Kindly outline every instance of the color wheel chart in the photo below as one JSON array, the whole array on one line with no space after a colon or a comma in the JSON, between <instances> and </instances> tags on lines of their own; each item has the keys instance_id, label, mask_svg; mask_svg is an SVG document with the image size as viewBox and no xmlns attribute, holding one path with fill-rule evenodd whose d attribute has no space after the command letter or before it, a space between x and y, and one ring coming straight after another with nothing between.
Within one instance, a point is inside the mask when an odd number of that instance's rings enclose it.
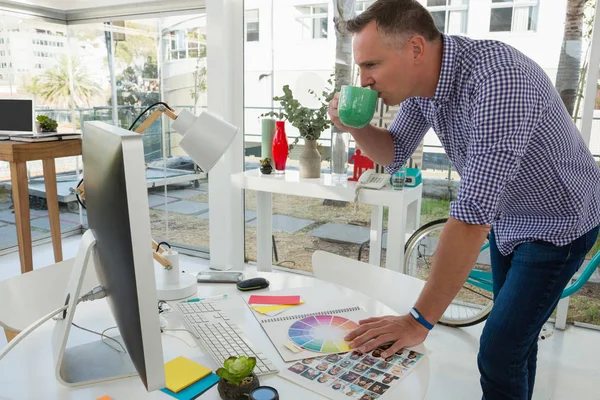
<instances>
[{"instance_id":1,"label":"color wheel chart","mask_svg":"<svg viewBox=\"0 0 600 400\"><path fill-rule=\"evenodd\" d=\"M338 316L326 315L318 315L304 318L293 323L290 327L288 333L290 340L299 346L307 350L324 353L331 353L346 352L351 350L344 338L349 331L353 330L359 326L357 323L346 318Z\"/></svg>"}]
</instances>

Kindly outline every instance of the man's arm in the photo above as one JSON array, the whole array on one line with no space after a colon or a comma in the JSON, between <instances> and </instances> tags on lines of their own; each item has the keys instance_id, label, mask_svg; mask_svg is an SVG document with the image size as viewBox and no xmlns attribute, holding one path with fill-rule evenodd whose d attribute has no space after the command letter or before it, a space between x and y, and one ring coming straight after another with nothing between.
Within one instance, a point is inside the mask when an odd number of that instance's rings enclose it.
<instances>
[{"instance_id":1,"label":"man's arm","mask_svg":"<svg viewBox=\"0 0 600 400\"><path fill-rule=\"evenodd\" d=\"M338 129L349 132L366 155L378 164L386 166L388 172L393 173L402 166L415 150L423 138L429 127L417 106L408 100L402 103L396 117L388 129L376 127L370 124L360 129L348 127L341 122L338 115L339 92L334 97L330 102L328 113L331 120Z\"/></svg>"},{"instance_id":2,"label":"man's arm","mask_svg":"<svg viewBox=\"0 0 600 400\"><path fill-rule=\"evenodd\" d=\"M434 324L439 320L448 306L463 286L479 255L483 244L490 230L490 226L469 224L453 218L449 218L443 229L438 244L429 277L421 294L416 302L415 307L427 321Z\"/></svg>"},{"instance_id":3,"label":"man's arm","mask_svg":"<svg viewBox=\"0 0 600 400\"><path fill-rule=\"evenodd\" d=\"M376 163L382 165L390 165L394 159L394 146L393 139L390 133L387 129L376 127L370 124L360 129L356 129L347 127L348 132L351 134L361 149Z\"/></svg>"},{"instance_id":4,"label":"man's arm","mask_svg":"<svg viewBox=\"0 0 600 400\"><path fill-rule=\"evenodd\" d=\"M450 217L441 234L429 277L416 303L415 307L428 322L435 324L461 289L476 261L490 228L484 225L472 225ZM394 342L392 346L381 355L385 358L403 348L420 344L428 334L428 330L409 315L394 317L382 317L372 318L360 322L360 327L348 335L345 340L351 340L350 346L366 353L385 343Z\"/></svg>"}]
</instances>

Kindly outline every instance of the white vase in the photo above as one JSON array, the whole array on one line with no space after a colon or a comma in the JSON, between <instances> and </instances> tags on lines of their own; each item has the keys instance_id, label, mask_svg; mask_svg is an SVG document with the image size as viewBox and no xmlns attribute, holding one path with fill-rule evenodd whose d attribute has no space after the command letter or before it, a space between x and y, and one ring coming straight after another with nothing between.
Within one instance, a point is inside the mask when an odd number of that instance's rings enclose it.
<instances>
[{"instance_id":1,"label":"white vase","mask_svg":"<svg viewBox=\"0 0 600 400\"><path fill-rule=\"evenodd\" d=\"M300 172L300 178L320 178L321 162L321 156L317 148L317 140L305 140L304 148L302 153L299 158Z\"/></svg>"}]
</instances>

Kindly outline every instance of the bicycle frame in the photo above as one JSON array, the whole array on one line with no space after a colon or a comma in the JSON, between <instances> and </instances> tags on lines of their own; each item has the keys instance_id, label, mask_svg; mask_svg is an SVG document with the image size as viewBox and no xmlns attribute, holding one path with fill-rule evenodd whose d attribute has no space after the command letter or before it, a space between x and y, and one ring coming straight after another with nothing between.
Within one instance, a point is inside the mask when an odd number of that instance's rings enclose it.
<instances>
[{"instance_id":1,"label":"bicycle frame","mask_svg":"<svg viewBox=\"0 0 600 400\"><path fill-rule=\"evenodd\" d=\"M579 290L589 279L600 263L600 252L598 252L590 261L584 270L576 280L565 288L561 296L563 298L570 296ZM490 272L473 269L467 278L467 282L486 291L493 292L493 280L492 273ZM487 243L481 247L481 252L489 248L489 243Z\"/></svg>"}]
</instances>

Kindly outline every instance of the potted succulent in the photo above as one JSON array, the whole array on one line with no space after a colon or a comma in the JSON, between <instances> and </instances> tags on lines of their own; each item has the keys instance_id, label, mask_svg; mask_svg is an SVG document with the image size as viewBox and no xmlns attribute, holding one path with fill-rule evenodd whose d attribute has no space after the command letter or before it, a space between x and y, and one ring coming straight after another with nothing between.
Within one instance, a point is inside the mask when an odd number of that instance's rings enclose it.
<instances>
[{"instance_id":1,"label":"potted succulent","mask_svg":"<svg viewBox=\"0 0 600 400\"><path fill-rule=\"evenodd\" d=\"M260 171L264 174L270 174L272 171L271 159L269 158L264 158L260 160Z\"/></svg>"},{"instance_id":2,"label":"potted succulent","mask_svg":"<svg viewBox=\"0 0 600 400\"><path fill-rule=\"evenodd\" d=\"M249 393L254 389L260 385L259 379L253 371L257 360L253 357L248 358L244 356L238 357L231 357L224 361L223 367L218 369L216 373L220 378L218 385L218 390L219 394L223 400L247 400Z\"/></svg>"},{"instance_id":3,"label":"potted succulent","mask_svg":"<svg viewBox=\"0 0 600 400\"><path fill-rule=\"evenodd\" d=\"M44 115L39 115L36 119L36 127L38 132L56 132L58 124L55 120Z\"/></svg>"},{"instance_id":4,"label":"potted succulent","mask_svg":"<svg viewBox=\"0 0 600 400\"><path fill-rule=\"evenodd\" d=\"M290 150L297 144L300 138L304 139L305 144L303 152L300 157L300 176L303 178L320 178L321 155L318 149L317 142L322 132L331 126L331 122L328 116L329 101L333 98L335 92L333 88L330 90L325 90L318 96L313 90L309 90L310 94L314 95L321 105L318 109L312 109L301 105L299 101L295 99L289 85L283 86L283 95L274 97L274 101L279 101L283 111L277 112L273 111L263 114L263 116L273 116L278 118L287 120L290 124L298 129L300 136L296 138L290 146ZM327 82L333 86L331 78Z\"/></svg>"}]
</instances>

